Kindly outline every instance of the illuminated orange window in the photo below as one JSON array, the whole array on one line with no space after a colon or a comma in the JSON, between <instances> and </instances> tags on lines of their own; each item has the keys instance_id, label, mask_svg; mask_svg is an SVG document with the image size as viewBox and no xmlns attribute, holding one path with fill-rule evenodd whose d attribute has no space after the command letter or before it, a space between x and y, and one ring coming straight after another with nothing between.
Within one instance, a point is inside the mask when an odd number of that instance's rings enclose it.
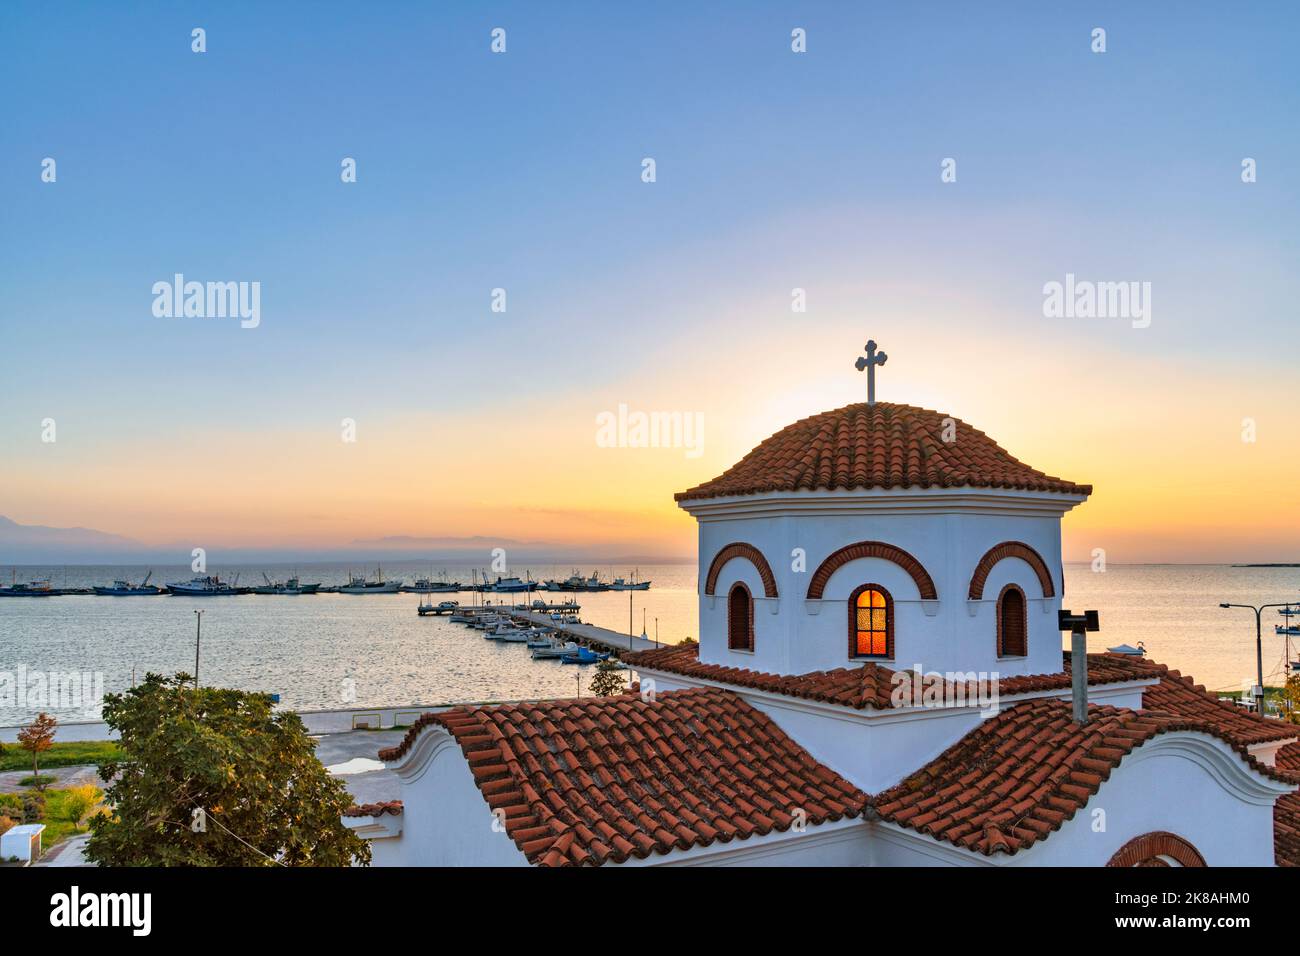
<instances>
[{"instance_id":1,"label":"illuminated orange window","mask_svg":"<svg viewBox=\"0 0 1300 956\"><path fill-rule=\"evenodd\" d=\"M854 591L849 600L850 626L850 657L880 657L889 658L893 656L893 637L892 600L888 592L877 585L867 584Z\"/></svg>"}]
</instances>

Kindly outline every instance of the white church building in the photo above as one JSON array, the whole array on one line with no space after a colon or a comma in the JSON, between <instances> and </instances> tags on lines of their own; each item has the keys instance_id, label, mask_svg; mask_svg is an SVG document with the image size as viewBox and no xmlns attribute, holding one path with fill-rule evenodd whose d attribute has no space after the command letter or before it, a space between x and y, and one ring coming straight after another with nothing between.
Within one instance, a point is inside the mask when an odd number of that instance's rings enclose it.
<instances>
[{"instance_id":1,"label":"white church building","mask_svg":"<svg viewBox=\"0 0 1300 956\"><path fill-rule=\"evenodd\" d=\"M375 865L1267 866L1300 864L1300 727L1252 714L1140 655L1088 654L1085 722L1073 719L1070 656L1063 654L1056 613L1062 606L1061 519L1090 496L1091 487L1049 476L1017 460L983 433L943 412L868 401L805 418L772 435L726 472L675 497L698 522L700 641L624 655L640 680L627 695L459 708L422 717L398 746L379 754L401 781L402 800L351 809L346 822L371 839Z\"/></svg>"}]
</instances>

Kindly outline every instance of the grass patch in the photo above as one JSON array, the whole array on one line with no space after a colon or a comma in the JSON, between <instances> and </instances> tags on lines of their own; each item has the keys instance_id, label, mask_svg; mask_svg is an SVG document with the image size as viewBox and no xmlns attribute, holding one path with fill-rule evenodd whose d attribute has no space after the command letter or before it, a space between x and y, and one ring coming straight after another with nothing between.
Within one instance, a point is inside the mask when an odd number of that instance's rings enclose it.
<instances>
[{"instance_id":1,"label":"grass patch","mask_svg":"<svg viewBox=\"0 0 1300 956\"><path fill-rule=\"evenodd\" d=\"M54 782L58 779L55 776L43 774L39 776L28 776L20 779L19 786L44 786Z\"/></svg>"},{"instance_id":2,"label":"grass patch","mask_svg":"<svg viewBox=\"0 0 1300 956\"><path fill-rule=\"evenodd\" d=\"M42 768L52 768L82 765L95 765L120 756L122 751L115 741L76 741L72 742L55 742L50 749L40 754L39 763ZM4 743L4 752L0 756L0 772L31 769L32 764L31 754L19 748L17 744Z\"/></svg>"},{"instance_id":3,"label":"grass patch","mask_svg":"<svg viewBox=\"0 0 1300 956\"><path fill-rule=\"evenodd\" d=\"M45 791L45 813L40 822L45 824L46 828L42 836L43 847L46 851L55 844L68 837L89 831L84 821L103 797L101 789L89 785L62 789L52 789ZM7 798L0 803L10 803L15 798L21 803L21 794L0 794L0 798ZM16 812L0 804L0 814ZM20 816L14 823L21 822Z\"/></svg>"}]
</instances>

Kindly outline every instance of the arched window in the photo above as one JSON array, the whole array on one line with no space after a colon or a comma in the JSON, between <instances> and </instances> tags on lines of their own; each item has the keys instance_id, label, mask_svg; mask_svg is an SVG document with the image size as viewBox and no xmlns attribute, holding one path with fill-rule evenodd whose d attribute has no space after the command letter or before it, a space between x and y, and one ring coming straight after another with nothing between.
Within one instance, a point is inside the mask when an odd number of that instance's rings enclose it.
<instances>
[{"instance_id":1,"label":"arched window","mask_svg":"<svg viewBox=\"0 0 1300 956\"><path fill-rule=\"evenodd\" d=\"M876 584L866 584L856 589L850 596L848 604L849 616L849 656L855 658L892 658L894 652L893 629L893 601L888 591Z\"/></svg>"},{"instance_id":2,"label":"arched window","mask_svg":"<svg viewBox=\"0 0 1300 956\"><path fill-rule=\"evenodd\" d=\"M753 620L753 602L749 591L743 583L736 583L731 588L728 598L728 648L752 651L754 647Z\"/></svg>"},{"instance_id":3,"label":"arched window","mask_svg":"<svg viewBox=\"0 0 1300 956\"><path fill-rule=\"evenodd\" d=\"M1002 590L998 598L997 611L997 652L999 657L1022 657L1027 655L1027 607L1024 592L1015 584L1008 584Z\"/></svg>"}]
</instances>

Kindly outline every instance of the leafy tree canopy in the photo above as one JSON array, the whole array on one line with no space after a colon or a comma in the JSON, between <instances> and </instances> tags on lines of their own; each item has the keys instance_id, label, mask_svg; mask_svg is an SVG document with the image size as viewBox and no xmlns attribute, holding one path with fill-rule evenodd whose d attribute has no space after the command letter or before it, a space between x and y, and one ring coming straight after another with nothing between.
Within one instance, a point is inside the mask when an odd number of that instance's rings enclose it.
<instances>
[{"instance_id":1,"label":"leafy tree canopy","mask_svg":"<svg viewBox=\"0 0 1300 956\"><path fill-rule=\"evenodd\" d=\"M314 745L296 713L274 713L268 695L216 688L195 688L193 678L183 673L170 678L152 673L126 693L105 695L104 720L119 733L123 756L101 764L100 775L107 784L106 797L112 812L92 818L86 858L102 865L163 866L244 866L293 865L343 866L370 861L370 845L341 823L341 812L353 802L341 781L329 775L314 754Z\"/></svg>"}]
</instances>

